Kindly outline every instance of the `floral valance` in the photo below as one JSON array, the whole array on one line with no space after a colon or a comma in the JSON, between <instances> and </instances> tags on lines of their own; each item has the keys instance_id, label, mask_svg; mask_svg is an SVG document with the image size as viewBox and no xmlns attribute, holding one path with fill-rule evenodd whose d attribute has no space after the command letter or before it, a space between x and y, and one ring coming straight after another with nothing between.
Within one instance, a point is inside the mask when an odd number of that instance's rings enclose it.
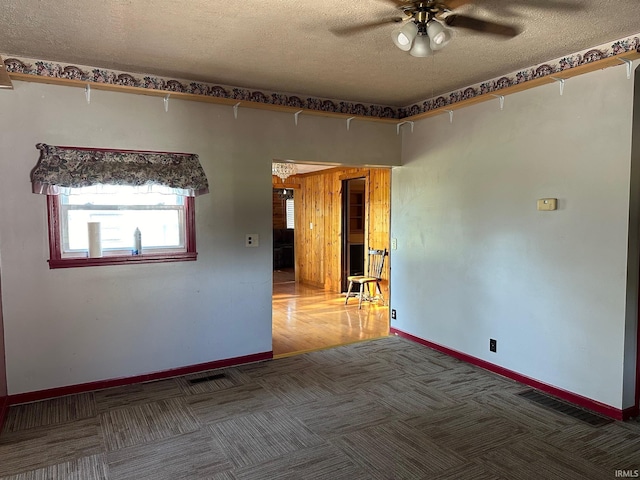
<instances>
[{"instance_id":1,"label":"floral valance","mask_svg":"<svg viewBox=\"0 0 640 480\"><path fill-rule=\"evenodd\" d=\"M53 195L69 193L69 189L105 185L120 185L155 188L186 196L195 196L208 193L208 180L196 154L121 150L54 146L40 143L35 146L41 151L39 161L30 174L34 193Z\"/></svg>"}]
</instances>

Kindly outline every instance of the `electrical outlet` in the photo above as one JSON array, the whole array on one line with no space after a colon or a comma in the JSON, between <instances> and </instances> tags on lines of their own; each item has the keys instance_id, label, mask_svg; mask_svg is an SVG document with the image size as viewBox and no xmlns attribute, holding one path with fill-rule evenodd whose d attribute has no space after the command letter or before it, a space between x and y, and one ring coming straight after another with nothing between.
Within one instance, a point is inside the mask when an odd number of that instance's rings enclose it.
<instances>
[{"instance_id":1,"label":"electrical outlet","mask_svg":"<svg viewBox=\"0 0 640 480\"><path fill-rule=\"evenodd\" d=\"M391 317L392 319L396 319L396 311L397 310L393 309L391 311Z\"/></svg>"},{"instance_id":2,"label":"electrical outlet","mask_svg":"<svg viewBox=\"0 0 640 480\"><path fill-rule=\"evenodd\" d=\"M391 241L391 249L393 250L397 250L398 247L397 242L397 238L392 238Z\"/></svg>"},{"instance_id":3,"label":"electrical outlet","mask_svg":"<svg viewBox=\"0 0 640 480\"><path fill-rule=\"evenodd\" d=\"M492 352L497 352L497 340L493 339L489 339L489 350Z\"/></svg>"},{"instance_id":4,"label":"electrical outlet","mask_svg":"<svg viewBox=\"0 0 640 480\"><path fill-rule=\"evenodd\" d=\"M259 245L259 235L257 234L246 234L245 241L245 247L258 247Z\"/></svg>"}]
</instances>

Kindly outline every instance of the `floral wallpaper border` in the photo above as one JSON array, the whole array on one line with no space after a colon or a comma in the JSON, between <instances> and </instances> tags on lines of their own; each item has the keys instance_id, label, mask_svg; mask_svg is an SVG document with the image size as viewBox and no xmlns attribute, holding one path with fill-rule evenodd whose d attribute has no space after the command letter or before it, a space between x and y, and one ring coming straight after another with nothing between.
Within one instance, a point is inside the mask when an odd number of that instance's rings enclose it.
<instances>
[{"instance_id":1,"label":"floral wallpaper border","mask_svg":"<svg viewBox=\"0 0 640 480\"><path fill-rule=\"evenodd\" d=\"M510 74L460 89L404 107L398 109L398 119L406 118L440 108L484 94L499 92L499 90L535 79L553 74L610 57L633 51L640 53L640 34L619 40L610 44L606 44L535 66Z\"/></svg>"},{"instance_id":2,"label":"floral wallpaper border","mask_svg":"<svg viewBox=\"0 0 640 480\"><path fill-rule=\"evenodd\" d=\"M248 89L231 86L172 79L155 76L122 72L92 67L58 63L12 56L2 54L7 72L76 80L107 84L127 86L172 92L177 92L305 109L309 110L331 112L363 117L402 119L440 108L484 94L498 92L502 89L603 59L632 51L640 52L640 34L573 54L516 72L457 90L404 107L396 107L319 98Z\"/></svg>"},{"instance_id":3,"label":"floral wallpaper border","mask_svg":"<svg viewBox=\"0 0 640 480\"><path fill-rule=\"evenodd\" d=\"M312 110L340 113L357 116L384 118L397 118L397 108L381 105L308 97L265 91L253 90L237 87L184 80L169 79L164 77L129 73L92 67L58 63L12 56L2 54L7 73L20 73L38 76L77 80L105 84L118 85L173 92L179 92L214 97Z\"/></svg>"}]
</instances>

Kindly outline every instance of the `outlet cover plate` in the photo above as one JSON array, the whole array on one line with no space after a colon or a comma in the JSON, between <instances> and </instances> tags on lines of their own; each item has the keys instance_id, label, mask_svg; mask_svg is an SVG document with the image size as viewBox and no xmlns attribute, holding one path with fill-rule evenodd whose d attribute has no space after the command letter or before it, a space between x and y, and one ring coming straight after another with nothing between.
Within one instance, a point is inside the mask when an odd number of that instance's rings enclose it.
<instances>
[{"instance_id":1,"label":"outlet cover plate","mask_svg":"<svg viewBox=\"0 0 640 480\"><path fill-rule=\"evenodd\" d=\"M245 241L245 247L253 248L259 246L259 234L246 234Z\"/></svg>"}]
</instances>

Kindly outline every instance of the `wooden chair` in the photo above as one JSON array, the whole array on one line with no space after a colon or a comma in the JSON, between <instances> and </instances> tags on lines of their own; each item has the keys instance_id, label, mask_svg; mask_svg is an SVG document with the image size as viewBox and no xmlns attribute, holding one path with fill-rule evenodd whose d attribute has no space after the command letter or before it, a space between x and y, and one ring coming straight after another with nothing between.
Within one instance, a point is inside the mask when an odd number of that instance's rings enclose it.
<instances>
[{"instance_id":1,"label":"wooden chair","mask_svg":"<svg viewBox=\"0 0 640 480\"><path fill-rule=\"evenodd\" d=\"M383 299L383 295L379 283L380 282L384 264L384 260L388 253L386 249L382 250L371 249L368 254L369 260L368 275L364 275L348 276L349 285L346 297L345 304L347 304L354 284L360 285L359 290L359 309L361 309L364 293L364 288L370 284L375 282L377 290Z\"/></svg>"}]
</instances>

